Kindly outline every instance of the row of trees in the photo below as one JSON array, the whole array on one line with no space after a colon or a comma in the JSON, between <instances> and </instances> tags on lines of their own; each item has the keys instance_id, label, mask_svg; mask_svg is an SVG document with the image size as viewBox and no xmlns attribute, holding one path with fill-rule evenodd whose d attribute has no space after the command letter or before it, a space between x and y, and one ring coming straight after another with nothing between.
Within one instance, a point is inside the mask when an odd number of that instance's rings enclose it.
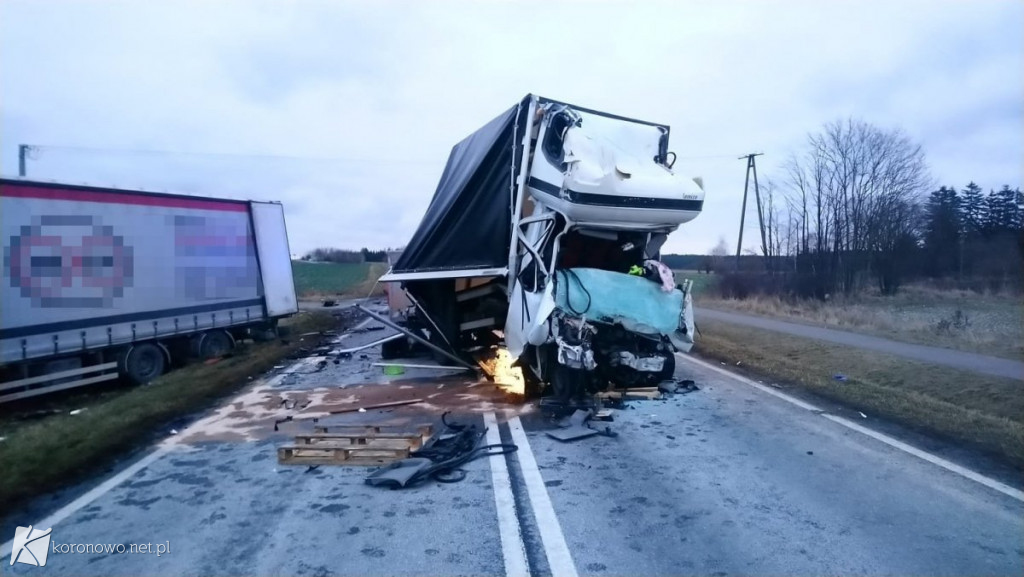
<instances>
[{"instance_id":1,"label":"row of trees","mask_svg":"<svg viewBox=\"0 0 1024 577\"><path fill-rule=\"evenodd\" d=\"M973 182L961 191L945 187L934 190L922 149L899 130L885 130L857 119L827 123L819 133L809 135L807 150L788 159L780 182L768 182L759 198L764 216L761 249L765 269L772 275L784 274L791 280L785 285L799 295L821 298L838 293L850 294L874 282L883 294L894 294L905 279L919 275L965 278L982 276L997 277L1003 282L1018 282L1022 277L1022 195L1007 186L987 195Z\"/></svg>"},{"instance_id":2,"label":"row of trees","mask_svg":"<svg viewBox=\"0 0 1024 577\"><path fill-rule=\"evenodd\" d=\"M371 250L367 248L363 248L359 251L333 248L317 248L304 255L300 260L315 262L348 263L387 262L387 250Z\"/></svg>"},{"instance_id":3,"label":"row of trees","mask_svg":"<svg viewBox=\"0 0 1024 577\"><path fill-rule=\"evenodd\" d=\"M1008 277L1016 279L1020 277L1020 238L1022 227L1022 206L1024 199L1019 189L1014 190L1005 185L1000 191L990 191L986 196L978 185L972 182L959 191L945 185L930 194L924 206L925 218L922 235L926 255L924 273L934 277L954 277L959 279Z\"/></svg>"}]
</instances>

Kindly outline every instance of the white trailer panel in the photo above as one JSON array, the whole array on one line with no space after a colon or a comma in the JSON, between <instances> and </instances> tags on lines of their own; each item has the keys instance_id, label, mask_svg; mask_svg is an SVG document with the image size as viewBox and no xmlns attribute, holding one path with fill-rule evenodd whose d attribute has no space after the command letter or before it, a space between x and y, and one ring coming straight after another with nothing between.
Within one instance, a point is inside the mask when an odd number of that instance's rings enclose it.
<instances>
[{"instance_id":1,"label":"white trailer panel","mask_svg":"<svg viewBox=\"0 0 1024 577\"><path fill-rule=\"evenodd\" d=\"M262 272L264 296L267 313L272 317L293 314L298 311L295 289L292 274L290 249L288 243L286 225L282 205L275 203L251 202L253 223L260 268Z\"/></svg>"},{"instance_id":2,"label":"white trailer panel","mask_svg":"<svg viewBox=\"0 0 1024 577\"><path fill-rule=\"evenodd\" d=\"M294 303L294 287L290 268L282 268L281 259L288 251L280 205L260 203L260 211L278 220L264 226L259 240L253 230L253 211L249 202L140 192L4 179L0 192L0 231L4 250L3 282L0 286L0 364L177 335L211 328L255 323L296 311L286 303L289 293ZM264 301L264 287L269 287L277 298L269 315ZM264 242L259 251L273 277L262 276L257 256L257 242Z\"/></svg>"}]
</instances>

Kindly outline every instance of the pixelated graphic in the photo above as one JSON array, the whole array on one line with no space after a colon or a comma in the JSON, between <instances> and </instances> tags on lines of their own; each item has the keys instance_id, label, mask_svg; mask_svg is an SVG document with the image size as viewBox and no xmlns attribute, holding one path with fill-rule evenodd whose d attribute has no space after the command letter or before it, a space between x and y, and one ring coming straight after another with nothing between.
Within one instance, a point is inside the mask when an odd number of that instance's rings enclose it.
<instances>
[{"instance_id":1,"label":"pixelated graphic","mask_svg":"<svg viewBox=\"0 0 1024 577\"><path fill-rule=\"evenodd\" d=\"M175 229L175 282L177 296L195 300L242 298L250 296L254 287L258 285L255 251L247 220L229 217L175 215L166 217Z\"/></svg>"},{"instance_id":2,"label":"pixelated graphic","mask_svg":"<svg viewBox=\"0 0 1024 577\"><path fill-rule=\"evenodd\" d=\"M31 225L21 227L18 235L10 237L8 245L4 247L4 267L12 288L19 289L22 297L30 299L32 308L113 308L115 299L124 296L124 289L133 286L133 248L126 244L122 236L114 234L113 227L103 225L100 217L92 215L43 215L32 217Z\"/></svg>"}]
</instances>

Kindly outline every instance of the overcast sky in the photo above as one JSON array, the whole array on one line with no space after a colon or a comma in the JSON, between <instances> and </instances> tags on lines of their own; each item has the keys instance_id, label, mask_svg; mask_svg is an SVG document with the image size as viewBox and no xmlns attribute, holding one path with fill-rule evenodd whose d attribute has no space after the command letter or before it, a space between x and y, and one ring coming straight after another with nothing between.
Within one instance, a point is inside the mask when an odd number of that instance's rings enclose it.
<instances>
[{"instance_id":1,"label":"overcast sky","mask_svg":"<svg viewBox=\"0 0 1024 577\"><path fill-rule=\"evenodd\" d=\"M17 175L17 144L49 145L28 161L28 176L74 182L285 202L292 252L301 253L318 246L381 247L405 244L430 200L451 146L530 92L618 114L670 124L677 171L705 177L705 213L672 235L667 252L707 252L723 235L734 248L746 164L735 157L757 151L760 177L782 179L781 165L822 123L851 115L883 127L900 127L924 146L936 182L961 187L973 179L986 189L1024 185L1024 2L957 1L607 2L406 2L104 1L0 0L0 172ZM749 217L745 246L754 247L754 219Z\"/></svg>"}]
</instances>

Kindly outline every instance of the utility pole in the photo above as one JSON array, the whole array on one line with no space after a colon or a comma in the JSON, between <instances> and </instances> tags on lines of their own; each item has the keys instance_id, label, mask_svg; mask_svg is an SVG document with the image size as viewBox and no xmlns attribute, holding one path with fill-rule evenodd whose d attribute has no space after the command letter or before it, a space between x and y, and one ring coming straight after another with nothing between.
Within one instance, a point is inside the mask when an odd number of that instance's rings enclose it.
<instances>
[{"instance_id":1,"label":"utility pole","mask_svg":"<svg viewBox=\"0 0 1024 577\"><path fill-rule=\"evenodd\" d=\"M26 177L26 158L31 148L31 145L20 144L19 147L19 177Z\"/></svg>"},{"instance_id":2,"label":"utility pole","mask_svg":"<svg viewBox=\"0 0 1024 577\"><path fill-rule=\"evenodd\" d=\"M762 244L765 240L764 233L763 220L756 174L755 156L763 155L763 153L753 153L737 158L747 160L747 169L746 173L740 223L739 236L737 244L736 259L736 270L739 271L740 267L740 259L742 247L742 242L749 183L751 172L754 174L755 190L755 194L758 206L759 219L761 230Z\"/></svg>"}]
</instances>

